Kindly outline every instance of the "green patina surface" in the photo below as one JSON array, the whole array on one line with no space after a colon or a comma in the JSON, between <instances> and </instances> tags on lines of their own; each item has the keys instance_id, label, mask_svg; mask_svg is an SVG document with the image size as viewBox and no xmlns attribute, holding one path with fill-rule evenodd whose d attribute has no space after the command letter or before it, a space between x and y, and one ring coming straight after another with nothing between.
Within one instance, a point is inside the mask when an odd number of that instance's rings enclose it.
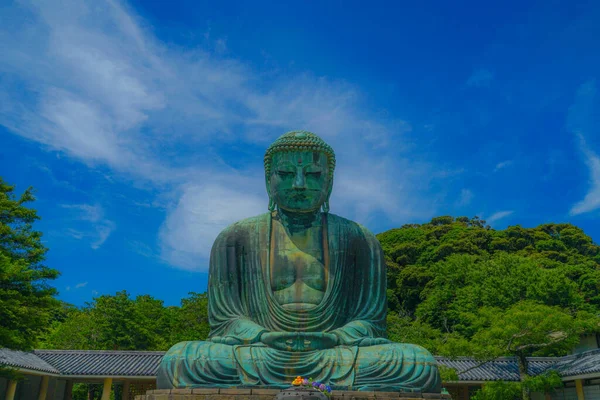
<instances>
[{"instance_id":1,"label":"green patina surface","mask_svg":"<svg viewBox=\"0 0 600 400\"><path fill-rule=\"evenodd\" d=\"M427 350L415 345L394 343L385 339L386 295L386 271L381 247L374 235L359 224L329 213L329 198L332 189L335 157L332 149L313 133L299 131L285 134L270 146L265 156L265 178L270 201L268 213L240 221L228 227L217 238L211 251L208 289L211 332L208 341L183 342L171 347L159 367L158 388L175 388L247 386L286 387L298 375L329 383L335 389L440 392L440 379L435 360Z\"/></svg>"}]
</instances>

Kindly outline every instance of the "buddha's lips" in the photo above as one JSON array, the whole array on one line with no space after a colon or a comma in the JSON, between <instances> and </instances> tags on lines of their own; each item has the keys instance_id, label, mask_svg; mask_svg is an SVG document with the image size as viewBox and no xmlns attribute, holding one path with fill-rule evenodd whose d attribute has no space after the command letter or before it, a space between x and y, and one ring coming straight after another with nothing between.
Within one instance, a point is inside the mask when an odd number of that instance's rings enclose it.
<instances>
[{"instance_id":1,"label":"buddha's lips","mask_svg":"<svg viewBox=\"0 0 600 400\"><path fill-rule=\"evenodd\" d=\"M310 192L321 192L318 190L312 190L308 189L302 190L293 189L291 190L286 191L286 195L293 200L297 201L306 200L309 196Z\"/></svg>"},{"instance_id":2,"label":"buddha's lips","mask_svg":"<svg viewBox=\"0 0 600 400\"><path fill-rule=\"evenodd\" d=\"M294 192L289 195L289 197L292 199L296 201L301 201L306 199L307 197L305 193L303 192Z\"/></svg>"}]
</instances>

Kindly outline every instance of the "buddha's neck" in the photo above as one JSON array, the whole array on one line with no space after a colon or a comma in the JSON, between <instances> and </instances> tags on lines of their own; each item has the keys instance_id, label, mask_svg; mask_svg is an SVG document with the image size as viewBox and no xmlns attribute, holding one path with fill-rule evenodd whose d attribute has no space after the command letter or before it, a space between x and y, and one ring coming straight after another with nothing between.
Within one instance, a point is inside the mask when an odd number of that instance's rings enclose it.
<instances>
[{"instance_id":1,"label":"buddha's neck","mask_svg":"<svg viewBox=\"0 0 600 400\"><path fill-rule=\"evenodd\" d=\"M312 227L320 225L320 216L321 214L319 210L312 212L307 212L303 213L286 211L278 208L278 214L282 224L289 229L291 233L300 231L305 230Z\"/></svg>"}]
</instances>

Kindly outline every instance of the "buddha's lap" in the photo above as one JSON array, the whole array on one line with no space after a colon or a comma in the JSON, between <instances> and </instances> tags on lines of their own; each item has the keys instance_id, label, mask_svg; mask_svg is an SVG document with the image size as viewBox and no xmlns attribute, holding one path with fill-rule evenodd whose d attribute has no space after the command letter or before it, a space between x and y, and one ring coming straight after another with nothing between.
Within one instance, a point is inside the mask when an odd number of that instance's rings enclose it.
<instances>
[{"instance_id":1,"label":"buddha's lap","mask_svg":"<svg viewBox=\"0 0 600 400\"><path fill-rule=\"evenodd\" d=\"M290 352L273 349L260 344L256 345L231 345L215 343L208 341L190 341L177 343L166 354L164 359L179 359L172 361L187 362L203 361L209 363L225 363L234 368L236 363L235 351L245 351L257 362L261 358L285 358L291 361L304 359L308 357L313 358L317 357L352 358L355 365L365 366L379 364L384 360L388 362L414 363L435 365L436 361L428 350L418 345L399 343L389 343L363 347L359 347L354 359L355 353L350 346L339 346L329 349L304 352Z\"/></svg>"},{"instance_id":2,"label":"buddha's lap","mask_svg":"<svg viewBox=\"0 0 600 400\"><path fill-rule=\"evenodd\" d=\"M182 388L210 386L260 385L278 387L283 387L297 376L309 376L318 380L326 378L333 387L344 388L351 386L356 390L381 390L392 391L410 389L439 392L440 379L434 359L428 351L419 346L408 344L392 343L363 347L338 346L330 349L305 352L286 352L259 345L234 346L209 342L181 342L171 348L162 360L157 377L157 388Z\"/></svg>"}]
</instances>

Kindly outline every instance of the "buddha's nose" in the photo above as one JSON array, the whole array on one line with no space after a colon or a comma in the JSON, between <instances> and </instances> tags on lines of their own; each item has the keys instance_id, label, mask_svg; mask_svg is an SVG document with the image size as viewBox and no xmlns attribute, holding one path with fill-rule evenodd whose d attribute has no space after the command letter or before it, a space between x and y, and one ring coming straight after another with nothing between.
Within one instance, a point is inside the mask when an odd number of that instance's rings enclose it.
<instances>
[{"instance_id":1,"label":"buddha's nose","mask_svg":"<svg viewBox=\"0 0 600 400\"><path fill-rule=\"evenodd\" d=\"M305 189L305 179L303 171L302 172L301 170L296 173L293 185L293 188L298 189Z\"/></svg>"}]
</instances>

